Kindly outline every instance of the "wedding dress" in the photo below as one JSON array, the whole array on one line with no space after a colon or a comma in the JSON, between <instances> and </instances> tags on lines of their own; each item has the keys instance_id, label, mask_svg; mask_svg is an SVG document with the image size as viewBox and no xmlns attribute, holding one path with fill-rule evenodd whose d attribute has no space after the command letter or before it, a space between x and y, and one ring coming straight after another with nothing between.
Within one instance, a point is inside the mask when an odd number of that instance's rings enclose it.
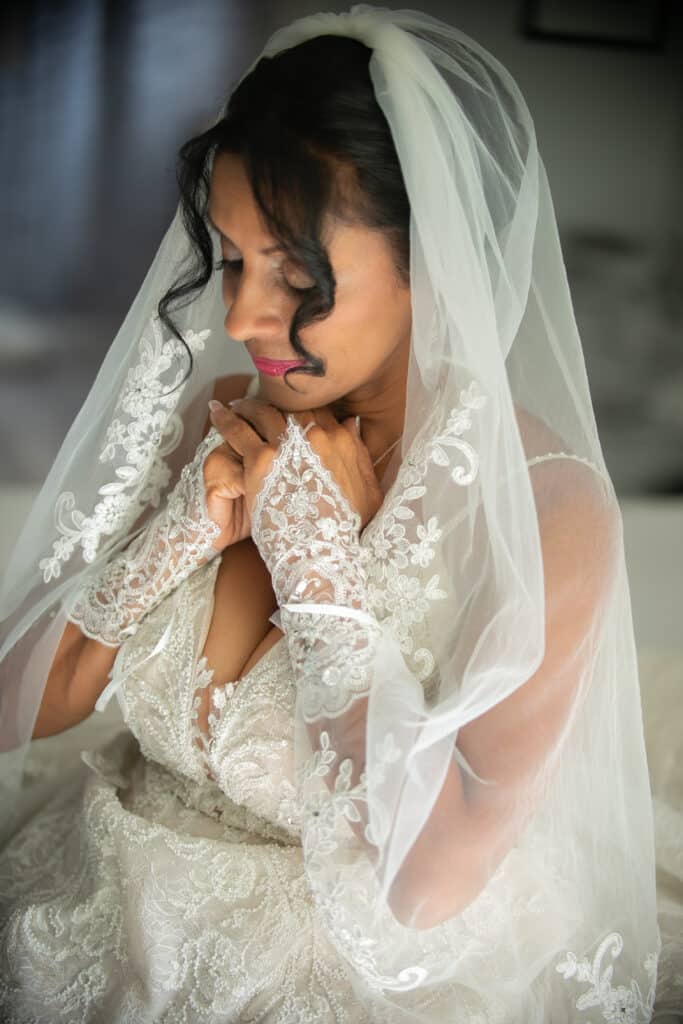
<instances>
[{"instance_id":1,"label":"wedding dress","mask_svg":"<svg viewBox=\"0 0 683 1024\"><path fill-rule=\"evenodd\" d=\"M201 763L196 715L200 692L214 676L202 652L211 619L218 558L203 565L147 615L136 634L119 647L116 666L125 680L116 693L127 727L102 747L83 751L81 771L48 800L0 854L0 998L7 1024L74 1022L192 1022L263 1021L269 1024L392 1021L420 1012L429 1020L521 1024L523 1018L492 992L489 1001L460 983L392 994L394 1006L359 998L349 966L334 947L316 911L304 870L293 760L294 677L284 635L227 693L220 725L221 786L208 778ZM493 980L509 953L500 926L511 906L528 944L541 960L553 937L555 915L581 897L553 866L549 806L542 811L476 899L459 916L438 927L464 964L483 959ZM610 1007L621 994L629 1003L623 1022L645 1021L654 999L656 961L644 965L652 986L632 999L630 967L620 956L620 935L611 935L587 975L575 970L572 950L540 979L557 1020L584 1020L576 1005ZM361 535L376 609L405 583L403 596L387 613L406 650L419 651L429 645L424 592L421 612L409 584L416 571L402 573L396 555L377 545L377 516ZM409 459L404 460L382 506L389 521L405 500ZM435 677L422 679L427 705L433 698ZM170 624L174 639L150 658ZM393 579L388 588L386 569L393 565ZM543 460L568 456L550 452Z\"/></svg>"}]
</instances>

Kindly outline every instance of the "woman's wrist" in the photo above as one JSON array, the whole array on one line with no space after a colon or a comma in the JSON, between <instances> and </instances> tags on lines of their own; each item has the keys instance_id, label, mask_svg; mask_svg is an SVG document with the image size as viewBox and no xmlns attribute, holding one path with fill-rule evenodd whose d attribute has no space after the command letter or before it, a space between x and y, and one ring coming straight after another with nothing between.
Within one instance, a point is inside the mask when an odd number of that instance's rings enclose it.
<instances>
[{"instance_id":1,"label":"woman's wrist","mask_svg":"<svg viewBox=\"0 0 683 1024\"><path fill-rule=\"evenodd\" d=\"M369 605L367 577L360 564L360 559L358 555L346 550L335 552L333 557L326 560L314 562L309 560L295 559L287 576L282 578L287 581L282 587L279 601L280 607L309 603L332 605L363 611L367 611Z\"/></svg>"}]
</instances>

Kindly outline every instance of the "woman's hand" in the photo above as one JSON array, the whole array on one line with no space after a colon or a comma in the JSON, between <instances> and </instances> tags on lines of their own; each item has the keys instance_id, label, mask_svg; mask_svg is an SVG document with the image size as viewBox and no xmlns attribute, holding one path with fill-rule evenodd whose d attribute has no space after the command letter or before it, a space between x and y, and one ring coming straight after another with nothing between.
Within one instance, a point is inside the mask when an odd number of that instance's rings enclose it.
<instances>
[{"instance_id":1,"label":"woman's hand","mask_svg":"<svg viewBox=\"0 0 683 1024\"><path fill-rule=\"evenodd\" d=\"M206 457L202 466L206 511L210 519L221 529L221 533L211 543L220 551L251 535L251 520L243 490L243 470L242 461L229 444L224 442L210 452Z\"/></svg>"},{"instance_id":2,"label":"woman's hand","mask_svg":"<svg viewBox=\"0 0 683 1024\"><path fill-rule=\"evenodd\" d=\"M362 530L373 517L382 503L383 495L373 467L369 451L356 431L355 420L352 416L340 423L327 407L292 413L303 429L310 423L306 438L343 493L352 509L360 515ZM257 399L245 398L231 403L230 408L222 407L211 414L211 421L240 460L242 467L241 479L237 479L235 465L231 465L231 486L246 498L246 511L251 522L257 496L278 452L281 439L287 428L286 417L280 410Z\"/></svg>"}]
</instances>

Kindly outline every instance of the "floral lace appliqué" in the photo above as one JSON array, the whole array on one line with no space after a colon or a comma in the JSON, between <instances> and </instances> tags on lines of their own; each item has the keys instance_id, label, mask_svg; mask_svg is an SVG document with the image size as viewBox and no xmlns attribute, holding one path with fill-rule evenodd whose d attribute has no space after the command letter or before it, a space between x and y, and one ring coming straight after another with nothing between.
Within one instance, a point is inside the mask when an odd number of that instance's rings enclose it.
<instances>
[{"instance_id":1,"label":"floral lace appliqu\u00e9","mask_svg":"<svg viewBox=\"0 0 683 1024\"><path fill-rule=\"evenodd\" d=\"M619 933L613 932L603 939L591 961L586 958L579 961L574 953L568 952L565 960L556 966L556 970L567 980L573 979L591 984L589 990L576 999L576 1008L581 1011L596 1007L600 1009L602 1020L612 1024L649 1024L654 1008L657 971L657 953L650 953L643 964L650 983L647 993L643 994L637 982L633 979L628 988L624 985L612 986L613 963L602 963L609 951L613 960L620 956L623 948L623 939Z\"/></svg>"},{"instance_id":2,"label":"floral lace appliqu\u00e9","mask_svg":"<svg viewBox=\"0 0 683 1024\"><path fill-rule=\"evenodd\" d=\"M101 498L89 516L74 507L75 497L70 490L59 495L55 511L55 521L59 536L54 542L51 555L39 561L45 583L61 575L61 563L66 563L78 545L82 547L84 562L91 563L95 558L102 538L130 528L147 505L158 506L163 488L169 483L170 471L164 458L177 447L183 435L183 420L175 411L183 390L178 387L184 372L179 368L172 379L162 382L162 377L174 364L181 343L174 336L164 339L159 319L155 314L139 341L139 361L128 370L98 461L115 463L115 479L104 484L97 490ZM210 329L200 331L188 330L182 336L193 354L202 351Z\"/></svg>"},{"instance_id":3,"label":"floral lace appliqu\u00e9","mask_svg":"<svg viewBox=\"0 0 683 1024\"><path fill-rule=\"evenodd\" d=\"M439 586L440 578L437 572L427 579L420 571L426 569L434 559L435 547L442 534L438 517L432 516L424 524L418 521L413 505L426 494L425 478L430 464L449 469L452 482L467 487L478 475L479 459L476 449L461 436L472 427L472 413L485 405L488 400L474 380L459 395L459 405L451 409L441 430L436 429L432 417L411 446L400 467L394 485L387 495L381 513L372 520L362 535L361 548L364 562L374 570L369 573L369 599L372 610L379 621L389 618L404 655L411 655L418 678L422 681L434 671L434 657L426 646L415 650L415 627L425 621L432 602L446 598L448 594ZM448 451L452 447L462 454L462 462L451 467Z\"/></svg>"},{"instance_id":4,"label":"floral lace appliqu\u00e9","mask_svg":"<svg viewBox=\"0 0 683 1024\"><path fill-rule=\"evenodd\" d=\"M291 415L287 417L287 428L272 466L262 483L256 502L252 520L252 536L271 574L273 588L280 606L289 600L315 597L307 585L300 586L306 564L310 564L328 583L338 604L362 607L366 588L365 572L355 563L361 518L351 507L334 478L306 438L305 432Z\"/></svg>"},{"instance_id":5,"label":"floral lace appliqu\u00e9","mask_svg":"<svg viewBox=\"0 0 683 1024\"><path fill-rule=\"evenodd\" d=\"M300 766L297 773L303 796L303 818L302 843L311 887L318 910L338 946L371 987L379 991L389 988L404 992L421 984L430 972L428 963L406 967L398 978L384 976L378 963L376 939L364 934L355 917L354 907L365 898L371 904L374 896L358 871L354 894L348 893L348 877L339 871L335 880L330 878L335 853L339 857L345 822L361 822L358 803L367 803L367 777L364 769L356 786L352 785L353 759L345 758L339 764L332 791L318 786L316 782L330 776L338 754L332 746L329 733L324 729L320 736L320 746L306 763ZM397 756L393 735L387 734L378 751L378 774L383 774ZM379 836L371 834L369 824L364 831L369 842L375 844ZM339 899L339 888L345 888L352 900Z\"/></svg>"}]
</instances>

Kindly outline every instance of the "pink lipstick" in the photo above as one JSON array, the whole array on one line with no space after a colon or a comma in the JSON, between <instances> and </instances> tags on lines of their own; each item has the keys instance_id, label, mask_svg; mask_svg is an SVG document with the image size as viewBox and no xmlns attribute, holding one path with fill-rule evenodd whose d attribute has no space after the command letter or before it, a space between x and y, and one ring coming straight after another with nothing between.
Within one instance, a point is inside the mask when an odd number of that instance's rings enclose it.
<instances>
[{"instance_id":1,"label":"pink lipstick","mask_svg":"<svg viewBox=\"0 0 683 1024\"><path fill-rule=\"evenodd\" d=\"M293 367L305 365L302 360L293 360L283 361L252 357L252 360L257 369L264 374L275 376L282 376L285 372Z\"/></svg>"}]
</instances>

